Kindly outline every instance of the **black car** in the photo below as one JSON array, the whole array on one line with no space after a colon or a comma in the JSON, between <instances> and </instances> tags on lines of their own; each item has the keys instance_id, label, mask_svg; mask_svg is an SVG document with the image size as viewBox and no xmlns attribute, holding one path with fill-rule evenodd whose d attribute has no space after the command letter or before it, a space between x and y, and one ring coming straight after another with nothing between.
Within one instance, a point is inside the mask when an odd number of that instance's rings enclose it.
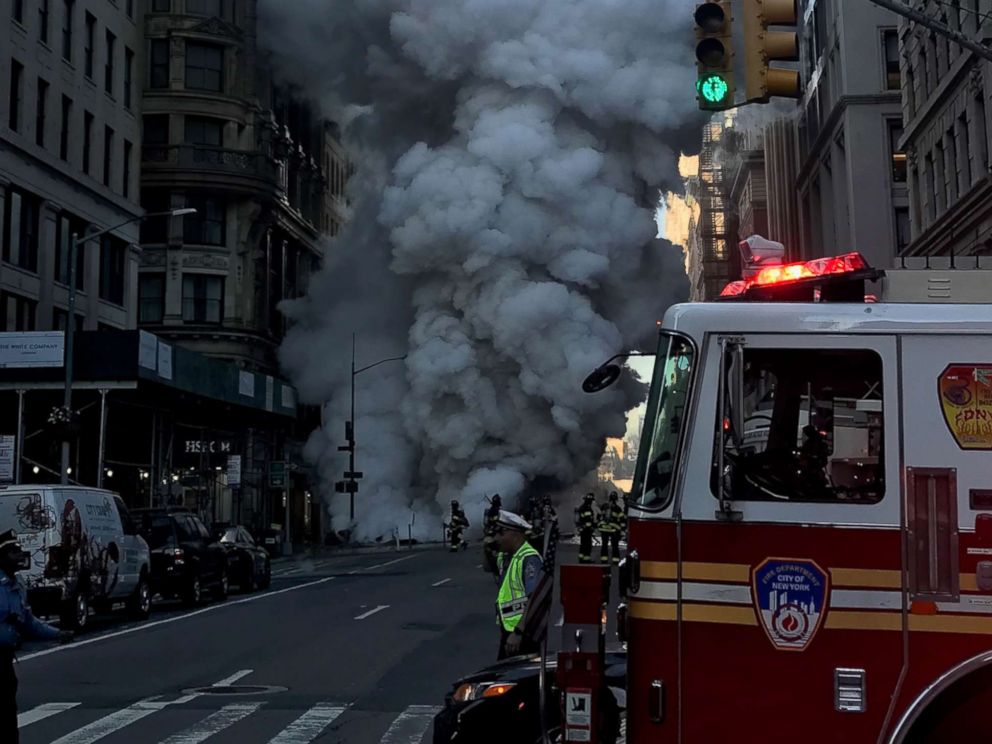
<instances>
[{"instance_id":1,"label":"black car","mask_svg":"<svg viewBox=\"0 0 992 744\"><path fill-rule=\"evenodd\" d=\"M506 744L541 744L542 738L539 705L539 679L540 659L537 655L511 658L458 680L445 698L445 705L434 721L434 744ZM606 653L606 680L608 692L603 699L603 734L599 740L607 744L615 743L620 731L620 711L625 704L626 652L617 651ZM558 691L555 681L557 659L553 655L547 662L547 693L545 709L551 741L559 741L561 722Z\"/></svg>"},{"instance_id":2,"label":"black car","mask_svg":"<svg viewBox=\"0 0 992 744\"><path fill-rule=\"evenodd\" d=\"M153 591L166 598L179 598L189 605L197 605L209 589L217 599L227 598L229 579L226 549L213 539L207 529L198 517L187 509L171 507L155 509L138 509L131 512L141 534L149 545L151 556L151 583Z\"/></svg>"},{"instance_id":3,"label":"black car","mask_svg":"<svg viewBox=\"0 0 992 744\"><path fill-rule=\"evenodd\" d=\"M215 524L212 529L214 537L227 552L229 580L243 591L248 592L269 587L271 581L271 566L268 552L257 544L246 528L240 525L231 525Z\"/></svg>"}]
</instances>

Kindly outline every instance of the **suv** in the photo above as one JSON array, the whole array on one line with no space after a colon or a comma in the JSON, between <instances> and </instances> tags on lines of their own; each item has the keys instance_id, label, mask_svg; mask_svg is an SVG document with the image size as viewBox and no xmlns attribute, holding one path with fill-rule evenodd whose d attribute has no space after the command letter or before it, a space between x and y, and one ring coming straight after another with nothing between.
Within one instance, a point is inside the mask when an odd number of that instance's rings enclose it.
<instances>
[{"instance_id":1,"label":"suv","mask_svg":"<svg viewBox=\"0 0 992 744\"><path fill-rule=\"evenodd\" d=\"M151 551L151 582L153 591L167 598L179 598L189 605L199 604L206 590L212 590L217 599L226 599L228 592L228 567L226 549L215 541L199 518L189 510L181 508L135 509L132 514L140 532L147 542Z\"/></svg>"}]
</instances>

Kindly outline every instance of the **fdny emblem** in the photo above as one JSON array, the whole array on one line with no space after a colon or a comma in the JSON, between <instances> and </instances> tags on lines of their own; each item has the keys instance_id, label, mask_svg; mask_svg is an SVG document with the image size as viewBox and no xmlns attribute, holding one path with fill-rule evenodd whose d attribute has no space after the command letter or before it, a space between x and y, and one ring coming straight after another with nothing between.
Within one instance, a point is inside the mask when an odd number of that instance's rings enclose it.
<instances>
[{"instance_id":1,"label":"fdny emblem","mask_svg":"<svg viewBox=\"0 0 992 744\"><path fill-rule=\"evenodd\" d=\"M752 596L761 624L774 647L783 650L802 651L809 645L822 623L826 610L829 588L829 579L827 573L811 560L769 558L752 570Z\"/></svg>"}]
</instances>

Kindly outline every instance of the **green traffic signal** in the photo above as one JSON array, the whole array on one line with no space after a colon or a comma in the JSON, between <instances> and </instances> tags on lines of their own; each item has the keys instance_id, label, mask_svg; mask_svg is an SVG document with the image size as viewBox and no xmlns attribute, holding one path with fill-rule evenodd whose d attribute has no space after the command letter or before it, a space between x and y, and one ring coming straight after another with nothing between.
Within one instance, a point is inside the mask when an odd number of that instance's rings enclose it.
<instances>
[{"instance_id":1,"label":"green traffic signal","mask_svg":"<svg viewBox=\"0 0 992 744\"><path fill-rule=\"evenodd\" d=\"M720 104L724 102L728 95L729 91L729 85L722 75L711 73L700 78L697 82L697 91L705 102L711 104Z\"/></svg>"}]
</instances>

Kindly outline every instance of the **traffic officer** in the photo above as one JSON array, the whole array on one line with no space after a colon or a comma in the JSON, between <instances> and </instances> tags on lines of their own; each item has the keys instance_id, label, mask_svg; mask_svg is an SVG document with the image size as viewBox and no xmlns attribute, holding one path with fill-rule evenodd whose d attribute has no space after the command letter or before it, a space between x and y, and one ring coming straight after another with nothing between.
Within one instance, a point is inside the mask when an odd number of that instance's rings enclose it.
<instances>
[{"instance_id":1,"label":"traffic officer","mask_svg":"<svg viewBox=\"0 0 992 744\"><path fill-rule=\"evenodd\" d=\"M20 569L24 554L12 529L0 534L0 740L6 744L15 744L19 741L17 715L16 695L18 683L14 668L15 653L23 640L59 640L67 643L74 635L69 631L62 631L36 619L27 604L26 589L15 573Z\"/></svg>"},{"instance_id":2,"label":"traffic officer","mask_svg":"<svg viewBox=\"0 0 992 744\"><path fill-rule=\"evenodd\" d=\"M463 531L469 527L469 522L460 505L457 500L451 500L451 515L449 521L449 531L450 539L449 552L456 552L461 548L467 548L467 543L463 541L462 536Z\"/></svg>"},{"instance_id":3,"label":"traffic officer","mask_svg":"<svg viewBox=\"0 0 992 744\"><path fill-rule=\"evenodd\" d=\"M597 518L595 508L594 493L588 492L576 512L576 525L580 536L579 557L579 563L592 563L592 546L594 533L597 525Z\"/></svg>"},{"instance_id":4,"label":"traffic officer","mask_svg":"<svg viewBox=\"0 0 992 744\"><path fill-rule=\"evenodd\" d=\"M522 621L527 608L529 598L539 583L543 569L541 555L525 540L525 532L532 526L517 514L500 510L496 526L496 537L500 553L497 560L499 569L498 592L496 604L497 620L500 631L499 660L520 654L536 653L540 647L537 640L528 636L526 628L522 627Z\"/></svg>"},{"instance_id":5,"label":"traffic officer","mask_svg":"<svg viewBox=\"0 0 992 744\"><path fill-rule=\"evenodd\" d=\"M492 498L489 506L485 513L484 522L484 560L485 570L490 573L496 574L498 570L496 561L499 552L497 547L496 534L497 525L501 504L501 496L497 493Z\"/></svg>"},{"instance_id":6,"label":"traffic officer","mask_svg":"<svg viewBox=\"0 0 992 744\"><path fill-rule=\"evenodd\" d=\"M601 553L601 563L608 563L610 559L610 548L612 545L612 562L617 565L620 561L620 549L619 545L624 524L624 515L622 507L618 504L618 494L614 491L609 494L609 501L601 508L599 526L602 544Z\"/></svg>"}]
</instances>

